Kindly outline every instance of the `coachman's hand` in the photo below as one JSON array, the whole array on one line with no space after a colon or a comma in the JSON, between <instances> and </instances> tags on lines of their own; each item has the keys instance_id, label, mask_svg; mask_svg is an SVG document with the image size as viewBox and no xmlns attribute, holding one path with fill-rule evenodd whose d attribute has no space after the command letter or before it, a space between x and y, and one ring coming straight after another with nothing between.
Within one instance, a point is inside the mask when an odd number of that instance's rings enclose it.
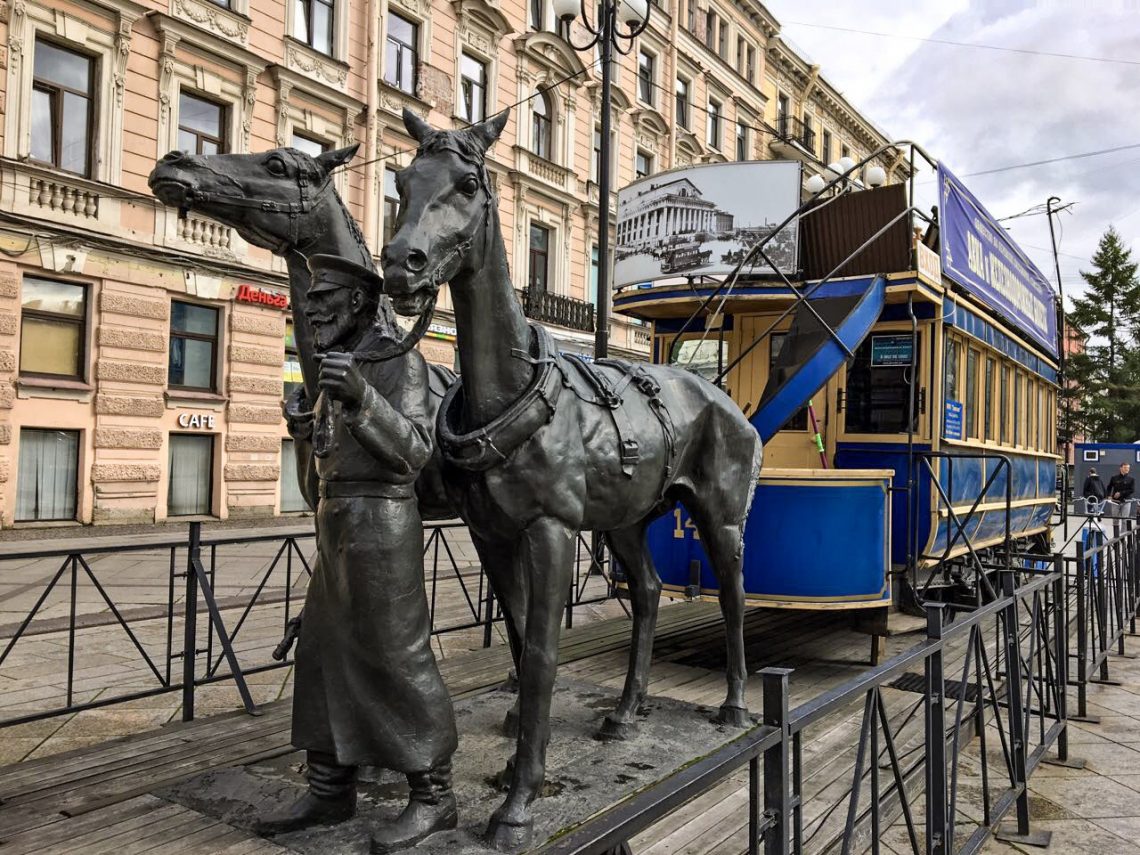
<instances>
[{"instance_id":1,"label":"coachman's hand","mask_svg":"<svg viewBox=\"0 0 1140 855\"><path fill-rule=\"evenodd\" d=\"M363 400L366 383L350 353L328 353L322 361L317 385L332 399L340 402L349 409L358 408Z\"/></svg>"}]
</instances>

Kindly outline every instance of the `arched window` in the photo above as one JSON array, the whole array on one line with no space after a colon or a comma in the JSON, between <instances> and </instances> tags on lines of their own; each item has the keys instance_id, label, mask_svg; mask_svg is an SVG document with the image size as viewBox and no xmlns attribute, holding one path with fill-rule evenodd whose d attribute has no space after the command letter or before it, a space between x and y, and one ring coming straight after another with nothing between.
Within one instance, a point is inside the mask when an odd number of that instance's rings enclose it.
<instances>
[{"instance_id":1,"label":"arched window","mask_svg":"<svg viewBox=\"0 0 1140 855\"><path fill-rule=\"evenodd\" d=\"M543 158L550 159L552 150L552 110L549 95L541 90L536 90L536 95L533 100L532 111L532 151Z\"/></svg>"}]
</instances>

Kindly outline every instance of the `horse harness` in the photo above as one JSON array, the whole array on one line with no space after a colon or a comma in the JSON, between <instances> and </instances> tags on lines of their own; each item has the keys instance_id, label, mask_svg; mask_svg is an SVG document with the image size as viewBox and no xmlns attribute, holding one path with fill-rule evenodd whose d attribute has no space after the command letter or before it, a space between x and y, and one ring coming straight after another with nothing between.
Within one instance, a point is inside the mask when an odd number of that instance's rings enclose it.
<instances>
[{"instance_id":1,"label":"horse harness","mask_svg":"<svg viewBox=\"0 0 1140 855\"><path fill-rule=\"evenodd\" d=\"M462 404L462 379L451 385L440 407L437 435L445 461L467 471L486 471L504 462L542 427L553 420L564 389L585 403L601 407L609 412L617 434L622 472L631 478L640 459L640 450L633 424L625 405L625 396L631 387L644 396L662 428L666 447L665 481L672 477L676 452L676 431L660 394L661 386L642 366L618 360L600 360L595 365L620 370L621 378L615 383L593 365L579 357L556 353L549 333L541 325L531 324L534 356L516 351L515 355L536 366L535 376L522 396L502 414L487 425L472 432L459 433Z\"/></svg>"}]
</instances>

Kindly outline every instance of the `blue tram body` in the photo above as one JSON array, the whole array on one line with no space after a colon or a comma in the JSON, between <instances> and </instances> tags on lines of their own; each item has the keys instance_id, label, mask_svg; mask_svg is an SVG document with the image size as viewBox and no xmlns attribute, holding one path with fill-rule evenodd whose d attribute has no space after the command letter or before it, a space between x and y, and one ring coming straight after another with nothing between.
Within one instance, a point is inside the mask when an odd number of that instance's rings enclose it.
<instances>
[{"instance_id":1,"label":"blue tram body","mask_svg":"<svg viewBox=\"0 0 1140 855\"><path fill-rule=\"evenodd\" d=\"M1056 350L1048 347L1046 330L1035 336L993 300L964 288L939 266L939 258L907 230L894 264L872 250L866 268L840 279L738 282L722 301L720 317L697 317L700 302L717 296L717 285L653 285L615 294L614 309L654 323L654 361L684 365L711 378L721 374L723 386L745 411L765 443L765 458L744 535L744 583L748 601L772 606L834 609L883 607L892 601L896 579L932 579L951 563L993 547L1047 535L1056 500ZM680 505L648 529L649 545L667 596L716 597L717 585L696 530ZM828 206L828 216L856 219L848 233L872 234L903 206L859 201L879 191L864 191ZM832 270L834 257L847 257L859 243L830 249L813 241L806 215L800 227L823 259L801 258L803 272ZM808 311L796 291L811 296Z\"/></svg>"}]
</instances>

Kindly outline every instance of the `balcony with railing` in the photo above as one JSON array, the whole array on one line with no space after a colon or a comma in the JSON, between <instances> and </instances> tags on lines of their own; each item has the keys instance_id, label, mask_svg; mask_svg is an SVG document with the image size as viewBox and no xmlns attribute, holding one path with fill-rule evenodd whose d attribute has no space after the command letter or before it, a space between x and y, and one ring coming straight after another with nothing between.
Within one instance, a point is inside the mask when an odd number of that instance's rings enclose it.
<instances>
[{"instance_id":1,"label":"balcony with railing","mask_svg":"<svg viewBox=\"0 0 1140 855\"><path fill-rule=\"evenodd\" d=\"M531 319L572 329L590 332L595 330L594 307L592 303L571 297L544 291L533 291L529 288L522 291L522 299L525 312Z\"/></svg>"},{"instance_id":2,"label":"balcony with railing","mask_svg":"<svg viewBox=\"0 0 1140 855\"><path fill-rule=\"evenodd\" d=\"M776 128L776 134L770 142L770 146L779 156L792 157L799 160L816 159L816 133L814 129L805 125L801 118L785 114L777 117Z\"/></svg>"}]
</instances>

